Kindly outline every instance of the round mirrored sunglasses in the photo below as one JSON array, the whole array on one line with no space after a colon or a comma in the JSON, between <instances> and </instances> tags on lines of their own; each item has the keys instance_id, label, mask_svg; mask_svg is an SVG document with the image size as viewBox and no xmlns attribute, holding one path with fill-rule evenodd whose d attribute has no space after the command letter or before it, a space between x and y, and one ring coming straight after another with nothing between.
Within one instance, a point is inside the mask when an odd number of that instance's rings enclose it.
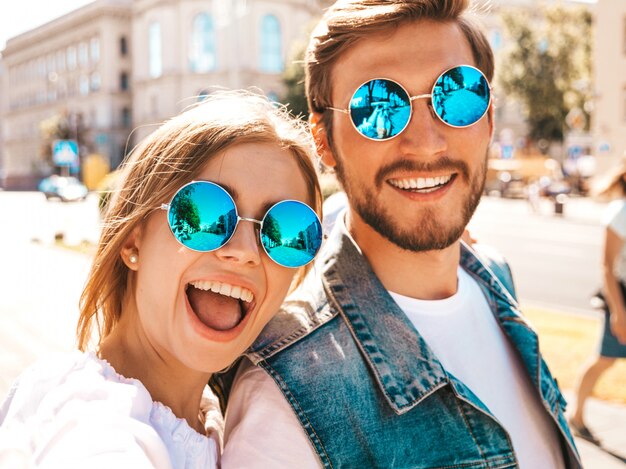
<instances>
[{"instance_id":1,"label":"round mirrored sunglasses","mask_svg":"<svg viewBox=\"0 0 626 469\"><path fill-rule=\"evenodd\" d=\"M167 217L170 229L175 238L184 246L194 251L207 252L221 248L231 239L240 221L248 221L259 225L260 243L270 259L281 266L292 268L297 268L305 265L312 261L319 250L323 237L321 223L316 213L305 203L294 200L283 200L270 207L261 220L239 216L235 202L229 193L218 184L208 181L195 181L185 185L178 190L169 204L163 204L160 209L167 210Z\"/></svg>"},{"instance_id":2,"label":"round mirrored sunglasses","mask_svg":"<svg viewBox=\"0 0 626 469\"><path fill-rule=\"evenodd\" d=\"M473 125L485 115L491 102L491 88L487 79L481 71L470 65L459 65L444 71L436 80L430 93L411 97L402 85L390 79L380 78L369 80L357 88L350 101L348 109L329 107L327 109L348 114L355 129L366 138L377 141L388 140L400 134L409 124L412 114L412 101L419 99L430 99L433 111L443 123L451 127L462 128Z\"/></svg>"}]
</instances>

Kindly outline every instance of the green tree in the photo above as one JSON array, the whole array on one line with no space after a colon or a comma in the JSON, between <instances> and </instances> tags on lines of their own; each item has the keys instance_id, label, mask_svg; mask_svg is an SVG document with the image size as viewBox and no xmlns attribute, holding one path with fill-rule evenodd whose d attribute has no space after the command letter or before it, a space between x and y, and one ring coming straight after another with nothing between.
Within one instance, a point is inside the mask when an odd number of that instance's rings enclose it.
<instances>
[{"instance_id":1,"label":"green tree","mask_svg":"<svg viewBox=\"0 0 626 469\"><path fill-rule=\"evenodd\" d=\"M296 42L293 47L287 65L283 74L282 80L287 91L281 100L288 108L293 115L298 116L304 119L308 119L308 106L305 93L304 78L305 80L304 62L303 62L306 49L306 43L302 42Z\"/></svg>"},{"instance_id":2,"label":"green tree","mask_svg":"<svg viewBox=\"0 0 626 469\"><path fill-rule=\"evenodd\" d=\"M544 6L532 12L519 9L507 10L502 17L511 45L505 52L499 65L498 83L507 94L521 102L529 128L529 136L534 140L563 141L567 114L573 109L580 109L585 113L587 130L589 126L589 106L584 105L590 101L592 66L592 16L588 9L582 7Z\"/></svg>"},{"instance_id":3,"label":"green tree","mask_svg":"<svg viewBox=\"0 0 626 469\"><path fill-rule=\"evenodd\" d=\"M185 223L195 231L200 231L200 218L198 208L191 198L194 189L192 186L188 186L180 192L176 198L172 201L171 212L174 214L175 222L174 226L176 230L181 231Z\"/></svg>"},{"instance_id":4,"label":"green tree","mask_svg":"<svg viewBox=\"0 0 626 469\"><path fill-rule=\"evenodd\" d=\"M270 214L268 214L264 221L263 229L263 233L271 240L277 244L280 244L282 241L282 237L279 226L274 217Z\"/></svg>"}]
</instances>

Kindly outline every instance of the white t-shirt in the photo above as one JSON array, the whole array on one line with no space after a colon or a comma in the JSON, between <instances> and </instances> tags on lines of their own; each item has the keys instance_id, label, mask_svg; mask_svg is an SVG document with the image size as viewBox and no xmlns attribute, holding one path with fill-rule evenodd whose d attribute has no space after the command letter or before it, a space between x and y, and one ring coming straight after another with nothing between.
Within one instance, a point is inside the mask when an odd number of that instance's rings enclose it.
<instances>
[{"instance_id":1,"label":"white t-shirt","mask_svg":"<svg viewBox=\"0 0 626 469\"><path fill-rule=\"evenodd\" d=\"M562 468L564 463L555 425L547 414L516 353L495 319L483 294L475 280L459 267L457 293L450 298L434 301L418 300L390 293L434 352L446 370L471 389L491 411L509 434L522 469L549 468ZM319 460L293 411L272 379L261 369L246 362L239 371L233 386L226 417L225 448L222 457L222 468L320 468Z\"/></svg>"},{"instance_id":2,"label":"white t-shirt","mask_svg":"<svg viewBox=\"0 0 626 469\"><path fill-rule=\"evenodd\" d=\"M208 437L197 432L183 419L178 419L168 407L152 400L150 394L140 381L121 376L107 363L92 353L75 352L55 355L38 362L20 375L0 408L0 467L77 468L172 468L177 469L216 468L219 460L219 435L211 428L207 428ZM218 411L216 399L206 387L202 407L208 412L207 423L214 423Z\"/></svg>"},{"instance_id":3,"label":"white t-shirt","mask_svg":"<svg viewBox=\"0 0 626 469\"><path fill-rule=\"evenodd\" d=\"M621 199L611 202L608 207L603 219L604 225L612 229L622 240L626 240L626 200ZM624 283L626 283L626 243L624 243L621 253L618 259L615 260L614 269L614 275Z\"/></svg>"}]
</instances>

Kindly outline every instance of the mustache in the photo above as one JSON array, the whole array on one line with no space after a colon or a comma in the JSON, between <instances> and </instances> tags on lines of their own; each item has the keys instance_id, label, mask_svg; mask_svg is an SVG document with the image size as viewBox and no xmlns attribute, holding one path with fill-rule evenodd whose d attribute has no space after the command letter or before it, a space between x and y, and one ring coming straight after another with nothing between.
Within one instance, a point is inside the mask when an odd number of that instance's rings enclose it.
<instances>
[{"instance_id":1,"label":"mustache","mask_svg":"<svg viewBox=\"0 0 626 469\"><path fill-rule=\"evenodd\" d=\"M393 162L380 168L377 172L375 178L376 187L380 188L389 175L397 171L432 172L448 170L452 170L461 174L467 182L470 178L470 173L468 164L462 161L452 159L446 156L444 156L433 162L423 162L410 159L404 159Z\"/></svg>"}]
</instances>

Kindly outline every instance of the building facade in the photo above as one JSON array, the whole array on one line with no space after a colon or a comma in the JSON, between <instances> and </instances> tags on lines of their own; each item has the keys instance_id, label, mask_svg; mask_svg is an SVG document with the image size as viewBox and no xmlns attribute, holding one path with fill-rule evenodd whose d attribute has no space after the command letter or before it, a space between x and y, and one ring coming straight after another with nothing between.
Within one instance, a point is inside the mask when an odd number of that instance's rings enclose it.
<instances>
[{"instance_id":1,"label":"building facade","mask_svg":"<svg viewBox=\"0 0 626 469\"><path fill-rule=\"evenodd\" d=\"M305 37L306 29L312 18L321 14L320 2L311 0L180 0L176 2L159 0L135 0L133 7L132 41L134 49L142 52L133 56L133 101L135 133L138 140L148 134L154 126L219 88L237 89L254 87L277 101L283 94L282 73L289 56L291 44Z\"/></svg>"},{"instance_id":2,"label":"building facade","mask_svg":"<svg viewBox=\"0 0 626 469\"><path fill-rule=\"evenodd\" d=\"M5 110L2 116L4 127L4 152L3 169L5 186L10 188L33 187L36 181L51 170L44 157L50 150L44 147L50 143L42 138L41 123L55 116L63 116L69 124L71 138L81 133L81 152L95 152L107 156L114 165L121 160L132 122L127 117L132 105L132 98L129 90L120 85L120 77L126 72L130 77L132 64L130 53L122 54L119 47L121 40L128 40L131 27L131 0L99 0L9 40L2 54L5 69L3 87L5 94Z\"/></svg>"},{"instance_id":3,"label":"building facade","mask_svg":"<svg viewBox=\"0 0 626 469\"><path fill-rule=\"evenodd\" d=\"M3 141L5 132L4 129L4 122L3 117L5 113L5 101L6 93L3 86L4 67L1 55L0 57L0 189L5 186L4 157L4 145Z\"/></svg>"},{"instance_id":4,"label":"building facade","mask_svg":"<svg viewBox=\"0 0 626 469\"><path fill-rule=\"evenodd\" d=\"M594 70L595 90L593 131L595 151L598 156L598 163L606 168L615 164L626 156L626 3L622 0L598 0L596 8L596 32L594 52Z\"/></svg>"},{"instance_id":5,"label":"building facade","mask_svg":"<svg viewBox=\"0 0 626 469\"><path fill-rule=\"evenodd\" d=\"M304 38L311 19L321 14L322 0L97 0L81 8L9 40L1 56L5 70L0 87L0 95L6 99L0 117L4 139L0 153L0 188L34 188L38 180L53 170L46 155L49 143L42 136L42 123L54 116L64 116L76 135L80 135L81 153L100 153L115 168L129 150L159 124L219 88L237 89L255 87L277 101L283 94L282 73L289 56L291 44Z\"/></svg>"},{"instance_id":6,"label":"building facade","mask_svg":"<svg viewBox=\"0 0 626 469\"><path fill-rule=\"evenodd\" d=\"M81 151L102 154L114 168L132 147L163 121L220 88L234 89L255 87L277 101L284 95L282 74L294 43L305 39L310 24L333 0L97 0L86 6L9 40L2 54L4 73L0 75L0 187L34 187L37 181L52 170L44 157L49 150L42 136L41 123L56 115L65 115L77 134L82 129ZM624 76L624 11L626 4L621 0L598 0L597 70L611 70L616 63L621 73L596 74L597 84ZM621 80L618 85L599 86L594 132L597 136L598 148L610 148L613 153L623 151L626 86ZM495 142L517 147L527 130L520 104L504 95L498 88L496 79ZM538 0L492 0L481 18L496 55L496 62L508 45L500 15L503 9L511 7L534 8ZM565 4L578 4L577 0L566 0Z\"/></svg>"}]
</instances>

